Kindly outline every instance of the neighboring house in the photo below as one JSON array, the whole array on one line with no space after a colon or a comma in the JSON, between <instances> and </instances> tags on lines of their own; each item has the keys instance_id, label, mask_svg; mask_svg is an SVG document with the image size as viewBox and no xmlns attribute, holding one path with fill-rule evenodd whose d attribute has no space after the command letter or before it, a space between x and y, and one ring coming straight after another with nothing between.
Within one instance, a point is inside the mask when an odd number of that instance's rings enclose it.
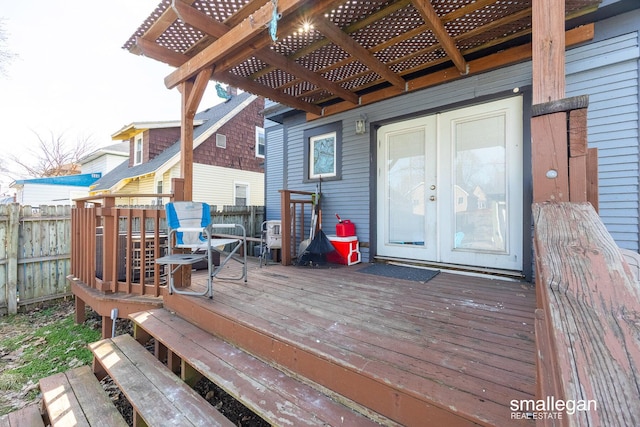
<instances>
[{"instance_id":1,"label":"neighboring house","mask_svg":"<svg viewBox=\"0 0 640 427\"><path fill-rule=\"evenodd\" d=\"M101 177L101 173L97 172L95 173L77 174L71 175L51 177L27 179L14 181L10 186L16 190L15 202L24 205L36 206L45 205L71 205L74 198L89 196L89 187Z\"/></svg>"},{"instance_id":2,"label":"neighboring house","mask_svg":"<svg viewBox=\"0 0 640 427\"><path fill-rule=\"evenodd\" d=\"M194 121L194 132L193 199L218 206L229 205L264 205L264 120L261 114L264 108L264 99L247 93L241 93L222 103L196 114ZM119 165L94 184L91 189L91 194L158 194L171 192L171 179L180 177L180 122L136 122L124 127L111 137L116 140L125 140L129 147L129 159ZM130 200L134 205L139 201ZM144 204L150 201L139 200Z\"/></svg>"},{"instance_id":3,"label":"neighboring house","mask_svg":"<svg viewBox=\"0 0 640 427\"><path fill-rule=\"evenodd\" d=\"M527 61L401 95L323 118L307 121L304 112L277 104L267 105L265 117L273 121L266 131L267 219L280 219L280 189L313 191L322 175L322 208L324 212L323 229L329 233L335 225L334 212L355 223L364 262L377 258L400 259L484 269L499 269L532 276L531 211L532 191L531 143L532 63ZM598 11L584 17L584 22L595 22L595 37L590 41L566 50L566 96L589 95L588 122L588 146L598 148L599 170L599 211L601 218L620 247L639 251L639 116L640 2L605 0ZM408 193L409 183L423 183L426 193L418 197ZM417 222L415 212L425 212ZM465 199L472 193L477 202ZM330 161L323 164L321 156L327 156ZM402 197L410 198L401 203L396 202ZM366 120L363 134L362 120Z\"/></svg>"},{"instance_id":4,"label":"neighboring house","mask_svg":"<svg viewBox=\"0 0 640 427\"><path fill-rule=\"evenodd\" d=\"M129 158L129 151L130 149L128 141L103 147L82 158L78 162L81 166L81 173L101 173L103 176Z\"/></svg>"}]
</instances>

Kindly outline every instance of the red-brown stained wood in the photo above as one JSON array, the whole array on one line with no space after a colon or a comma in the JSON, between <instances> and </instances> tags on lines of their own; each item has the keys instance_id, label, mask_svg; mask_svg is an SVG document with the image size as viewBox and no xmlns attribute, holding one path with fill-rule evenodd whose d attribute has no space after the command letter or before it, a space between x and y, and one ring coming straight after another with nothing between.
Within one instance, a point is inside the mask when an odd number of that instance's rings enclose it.
<instances>
[{"instance_id":1,"label":"red-brown stained wood","mask_svg":"<svg viewBox=\"0 0 640 427\"><path fill-rule=\"evenodd\" d=\"M569 121L569 195L570 202L584 202L588 201L587 195L589 183L587 175L588 174L587 155L588 151L587 142L587 108L581 108L583 109L573 110L568 113Z\"/></svg>"},{"instance_id":2,"label":"red-brown stained wood","mask_svg":"<svg viewBox=\"0 0 640 427\"><path fill-rule=\"evenodd\" d=\"M97 370L104 369L123 392L134 409L134 415L145 421L143 425L218 426L230 426L234 424L223 416L204 399L172 373L129 335L123 334L111 339L103 340L89 345L94 355L94 363Z\"/></svg>"},{"instance_id":3,"label":"red-brown stained wood","mask_svg":"<svg viewBox=\"0 0 640 427\"><path fill-rule=\"evenodd\" d=\"M598 172L598 153L597 148L589 148L587 155L587 178L588 182L587 191L587 200L593 207L597 214L599 211L599 195Z\"/></svg>"},{"instance_id":4,"label":"red-brown stained wood","mask_svg":"<svg viewBox=\"0 0 640 427\"><path fill-rule=\"evenodd\" d=\"M530 421L512 421L509 406L510 399L533 399L535 391L534 309L535 297L532 288L525 284L442 273L427 283L411 282L358 273L362 265L324 269L272 266L250 271L248 284L244 285L216 280L212 302L203 298L167 297L165 306L206 330L215 333L254 354L283 366L343 395L403 425L531 425Z\"/></svg>"},{"instance_id":5,"label":"red-brown stained wood","mask_svg":"<svg viewBox=\"0 0 640 427\"><path fill-rule=\"evenodd\" d=\"M574 425L637 425L640 420L640 383L636 375L640 362L640 292L628 266L615 243L591 205L587 203L548 203L533 205L533 215L535 222L536 274L541 306L545 311L545 320L548 324L549 337L539 337L547 342L539 344L539 351L549 351L542 356L549 359L557 371L558 390L553 393L556 398L577 401L594 401L598 410L577 411L567 423Z\"/></svg>"},{"instance_id":6,"label":"red-brown stained wood","mask_svg":"<svg viewBox=\"0 0 640 427\"><path fill-rule=\"evenodd\" d=\"M564 98L565 92L565 3L554 0L537 0L532 3L532 44L533 48L532 57L533 79L533 104L543 103Z\"/></svg>"},{"instance_id":7,"label":"red-brown stained wood","mask_svg":"<svg viewBox=\"0 0 640 427\"><path fill-rule=\"evenodd\" d=\"M144 328L165 345L172 348L183 360L182 376L187 378L198 377L203 374L218 384L230 394L241 399L245 405L254 412L273 424L286 425L326 425L375 426L375 423L338 404L328 397L300 382L288 377L254 357L235 348L165 310L154 310L130 316L139 327Z\"/></svg>"},{"instance_id":8,"label":"red-brown stained wood","mask_svg":"<svg viewBox=\"0 0 640 427\"><path fill-rule=\"evenodd\" d=\"M553 201L558 202L569 200L569 186L567 124L565 111L532 118L532 163L533 185L533 202ZM552 172L558 173L556 178L548 176Z\"/></svg>"}]
</instances>

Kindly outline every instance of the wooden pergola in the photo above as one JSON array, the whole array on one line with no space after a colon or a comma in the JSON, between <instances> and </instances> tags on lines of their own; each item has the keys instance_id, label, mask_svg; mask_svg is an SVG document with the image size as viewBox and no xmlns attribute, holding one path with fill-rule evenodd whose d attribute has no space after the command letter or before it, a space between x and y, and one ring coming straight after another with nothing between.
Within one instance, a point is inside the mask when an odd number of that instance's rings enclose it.
<instances>
[{"instance_id":1,"label":"wooden pergola","mask_svg":"<svg viewBox=\"0 0 640 427\"><path fill-rule=\"evenodd\" d=\"M482 0L223 0L216 1L163 0L123 46L132 53L141 54L176 67L165 79L166 88L178 88L182 94L182 174L187 199L192 193L193 155L193 118L209 80L219 81L307 113L308 121L439 84L533 58L533 104L540 104L559 101L565 97L564 48L593 38L593 24L571 28L571 20L595 10L601 0L542 0L530 1ZM535 200L569 200L568 159L545 158L544 153L554 153L553 138L546 138L556 125L546 119L534 120L534 185L538 182ZM550 181L543 176L550 170L557 171L560 178ZM554 103L541 110L559 112ZM564 113L556 116L562 121Z\"/></svg>"},{"instance_id":2,"label":"wooden pergola","mask_svg":"<svg viewBox=\"0 0 640 427\"><path fill-rule=\"evenodd\" d=\"M522 61L532 60L533 91L531 115L534 238L536 275L535 319L530 312L534 304L520 303L521 292L510 283L498 290L492 280L441 274L441 288L355 278L360 273L348 266L328 279L322 270L314 271L315 279L280 265L261 270L241 289L220 279L216 300L167 293L157 263L150 281L134 280L131 265L133 244L119 250L122 223L126 225L127 242L132 240L134 223L153 222L148 238L159 249L162 210L116 206L113 194L100 202L80 198L72 212L72 259L69 280L76 298L76 321L82 321L85 303L96 309L110 327L109 312L116 305L121 316L149 309L150 300L178 314L185 329L155 325L177 341L156 346L157 354L186 379L192 379L196 366L221 382L237 384L202 362L202 352L184 344L185 330L193 331L196 344L218 337L265 361L289 371L361 406L403 425L442 424L450 425L487 424L500 417L483 417L485 402L498 403L497 413L503 414L514 397L499 390L514 379L501 374L510 370L525 379L533 375L528 366L483 363L494 357L470 352L471 362L486 371L488 378L503 381L493 399L486 399L484 384L470 382L468 389L455 381L467 383L465 370L453 372L450 356L472 341L480 343L482 351L495 345L496 327L504 331L526 365L535 357L536 399L597 401L597 410L580 412L560 420L538 419L535 425L637 425L640 418L638 368L640 364L640 292L630 268L593 207L597 207L596 175L589 167L597 158L587 149L586 120L587 97L565 98L565 48L592 39L594 24L573 27L573 19L597 9L599 0L233 0L203 1L164 0L124 46L177 68L166 77L167 88L178 87L182 94L182 177L166 197L189 200L192 195L194 115L209 80L220 81L304 112L312 120ZM504 312L466 298L469 290L490 304L503 301L510 292L522 314L511 311L519 327L535 328L535 352L524 352L512 339L524 339L512 326L499 327ZM396 359L397 330L424 337L444 333L448 340L427 340L409 359ZM377 304L393 299L391 322L394 327L378 327ZM443 330L428 313L440 310L447 320L465 322ZM349 318L335 335L331 330L336 323L334 308L342 305ZM256 388L252 381L247 388L236 388L238 400L249 401ZM307 325L329 334L337 342L315 339ZM481 317L486 326L479 335L466 329ZM422 363L415 360L443 355L443 364ZM463 298L457 306L458 315L450 315L449 306L453 298ZM420 379L404 370L406 365L419 366ZM258 410L271 410L259 394L256 398ZM390 356L380 356L380 344L389 346ZM363 340L365 330L374 330L372 341ZM360 323L352 323L351 314L360 310ZM361 347L367 350L353 358L350 350ZM455 290L461 277L472 282ZM96 254L99 247L102 251L99 275ZM189 277L181 285L199 287ZM380 368L381 362L390 362L391 370ZM141 229L140 242L147 239L146 229ZM450 392L458 390L465 395L458 399ZM237 368L245 379L247 369ZM100 244L96 228L102 228ZM485 344L480 337L493 336ZM148 408L155 413L155 400Z\"/></svg>"}]
</instances>

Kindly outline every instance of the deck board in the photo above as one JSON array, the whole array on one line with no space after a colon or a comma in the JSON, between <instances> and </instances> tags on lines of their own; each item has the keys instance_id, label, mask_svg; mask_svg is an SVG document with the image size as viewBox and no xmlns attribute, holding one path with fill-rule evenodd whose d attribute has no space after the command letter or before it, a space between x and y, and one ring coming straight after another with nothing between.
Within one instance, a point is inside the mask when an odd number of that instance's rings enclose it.
<instances>
[{"instance_id":1,"label":"deck board","mask_svg":"<svg viewBox=\"0 0 640 427\"><path fill-rule=\"evenodd\" d=\"M519 424L510 418L509 402L513 399L533 399L535 390L535 350L534 327L535 292L531 284L442 272L427 283L381 277L357 272L362 265L324 269L272 265L262 268L250 268L248 284L219 280L214 283L214 300L195 297L173 296L166 302L170 306L180 299L179 307L201 307L242 328L259 330L265 343L276 342L295 347L305 353L292 363L303 364L309 354L382 384L398 384L407 396L455 413L473 423L488 425ZM241 332L226 331L226 339L233 341ZM276 362L290 363L278 354L270 354ZM213 322L206 317L191 319L197 323ZM299 366L323 379L311 366ZM340 383L338 379L328 378L326 384ZM202 276L194 274L194 288ZM282 348L272 344L274 353ZM363 391L353 390L354 395L359 396ZM213 324L200 327L217 328Z\"/></svg>"}]
</instances>

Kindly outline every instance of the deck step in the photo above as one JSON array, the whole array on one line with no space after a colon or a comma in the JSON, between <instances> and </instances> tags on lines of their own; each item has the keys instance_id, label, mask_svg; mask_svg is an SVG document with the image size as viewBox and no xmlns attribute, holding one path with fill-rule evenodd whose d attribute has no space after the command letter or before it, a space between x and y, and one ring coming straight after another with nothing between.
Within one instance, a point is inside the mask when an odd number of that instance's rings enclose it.
<instances>
[{"instance_id":1,"label":"deck step","mask_svg":"<svg viewBox=\"0 0 640 427\"><path fill-rule=\"evenodd\" d=\"M45 427L44 421L37 404L33 404L25 407L2 416L0 416L0 427Z\"/></svg>"},{"instance_id":2,"label":"deck step","mask_svg":"<svg viewBox=\"0 0 640 427\"><path fill-rule=\"evenodd\" d=\"M272 366L212 335L165 309L155 309L133 314L129 317L134 321L135 336L141 342L153 337L167 354L167 359L170 366L181 368L182 376L188 379L195 372L206 377L266 421L274 425L291 425L324 426L328 425L363 426L379 426L379 424L336 401L312 387L286 374Z\"/></svg>"},{"instance_id":3,"label":"deck step","mask_svg":"<svg viewBox=\"0 0 640 427\"><path fill-rule=\"evenodd\" d=\"M150 427L171 425L188 426L233 426L234 424L220 413L210 404L179 378L129 335L125 334L112 338L105 339L89 345L94 355L94 371L99 376L108 374L130 402L134 412L134 425L145 425Z\"/></svg>"},{"instance_id":4,"label":"deck step","mask_svg":"<svg viewBox=\"0 0 640 427\"><path fill-rule=\"evenodd\" d=\"M43 405L51 427L60 426L93 426L126 427L127 424L106 393L89 366L82 366L77 368L41 379L39 383L43 398Z\"/></svg>"}]
</instances>

